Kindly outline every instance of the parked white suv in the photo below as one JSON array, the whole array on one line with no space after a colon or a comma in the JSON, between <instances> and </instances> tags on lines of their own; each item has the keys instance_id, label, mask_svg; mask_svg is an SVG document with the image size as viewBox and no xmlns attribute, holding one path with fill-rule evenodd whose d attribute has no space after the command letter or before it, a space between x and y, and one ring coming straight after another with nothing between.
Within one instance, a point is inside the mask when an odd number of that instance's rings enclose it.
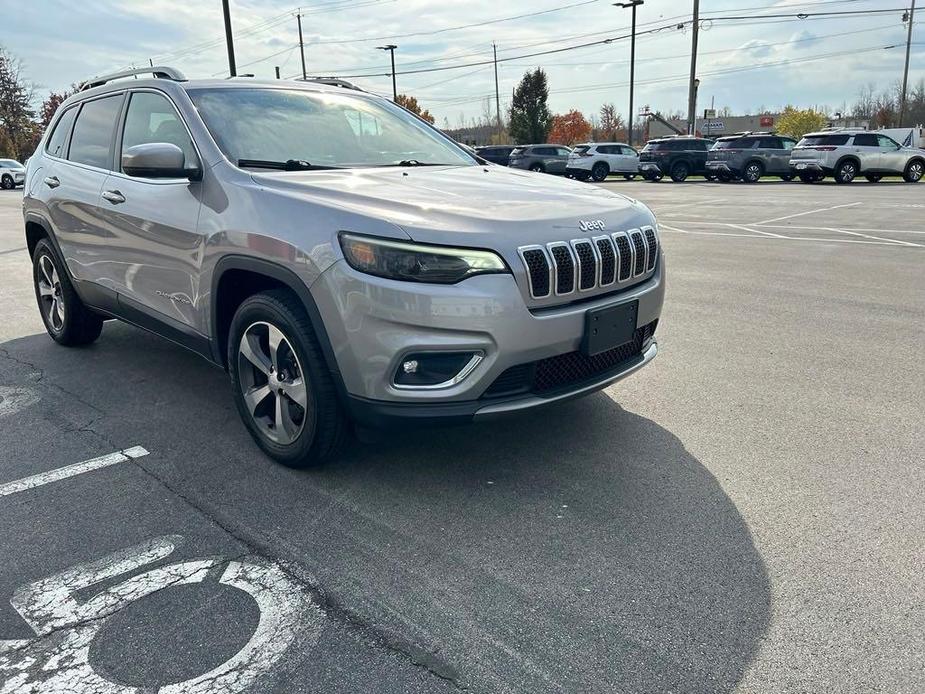
<instances>
[{"instance_id":1,"label":"parked white suv","mask_svg":"<svg viewBox=\"0 0 925 694\"><path fill-rule=\"evenodd\" d=\"M907 183L919 182L925 172L925 150L902 146L886 135L874 131L826 130L805 135L792 151L790 161L790 168L804 182L818 181L829 175L834 177L837 183L850 183L859 175L864 175L871 182L877 182L885 175L901 175Z\"/></svg>"},{"instance_id":2,"label":"parked white suv","mask_svg":"<svg viewBox=\"0 0 925 694\"><path fill-rule=\"evenodd\" d=\"M639 159L636 150L626 144L614 143L584 143L574 147L568 159L566 174L582 180L592 179L597 182L602 181L611 173L623 174L626 179L630 180L638 174Z\"/></svg>"}]
</instances>

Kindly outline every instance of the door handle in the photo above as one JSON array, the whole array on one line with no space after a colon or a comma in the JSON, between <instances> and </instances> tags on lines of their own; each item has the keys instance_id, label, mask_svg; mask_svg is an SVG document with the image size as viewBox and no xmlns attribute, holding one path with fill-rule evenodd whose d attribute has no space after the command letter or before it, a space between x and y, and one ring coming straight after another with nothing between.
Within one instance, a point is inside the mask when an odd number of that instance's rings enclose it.
<instances>
[{"instance_id":1,"label":"door handle","mask_svg":"<svg viewBox=\"0 0 925 694\"><path fill-rule=\"evenodd\" d=\"M113 204L119 204L125 202L125 197L117 190L110 191L104 191L102 194L102 198L108 201Z\"/></svg>"},{"instance_id":2,"label":"door handle","mask_svg":"<svg viewBox=\"0 0 925 694\"><path fill-rule=\"evenodd\" d=\"M59 179L55 176L44 177L44 183L50 188L54 189L60 185Z\"/></svg>"}]
</instances>

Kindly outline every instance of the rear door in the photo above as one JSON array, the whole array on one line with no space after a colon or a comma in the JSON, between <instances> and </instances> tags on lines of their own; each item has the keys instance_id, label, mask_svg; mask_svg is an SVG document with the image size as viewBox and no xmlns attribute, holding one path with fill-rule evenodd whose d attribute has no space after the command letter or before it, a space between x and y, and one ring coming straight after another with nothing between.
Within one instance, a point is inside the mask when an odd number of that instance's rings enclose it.
<instances>
[{"instance_id":1,"label":"rear door","mask_svg":"<svg viewBox=\"0 0 925 694\"><path fill-rule=\"evenodd\" d=\"M72 275L79 280L105 284L105 278L101 273L101 261L109 258L111 234L101 214L100 203L101 190L110 170L113 157L114 136L125 95L120 92L85 101L79 106L69 139L69 144L56 150L62 157L55 160L51 171L44 172L43 185L50 190L48 201L48 212L60 247Z\"/></svg>"},{"instance_id":2,"label":"rear door","mask_svg":"<svg viewBox=\"0 0 925 694\"><path fill-rule=\"evenodd\" d=\"M861 172L876 171L881 169L881 150L877 135L872 133L861 133L854 136L853 146L850 148L857 156L860 161L861 167Z\"/></svg>"},{"instance_id":3,"label":"rear door","mask_svg":"<svg viewBox=\"0 0 925 694\"><path fill-rule=\"evenodd\" d=\"M203 239L197 231L202 183L184 178L154 179L128 176L121 169L121 153L132 146L151 143L168 143L176 145L184 152L186 168L200 167L200 158L185 123L171 101L164 93L153 90L139 90L131 93L117 140L115 169L104 181L101 206L109 235L109 249L107 261L100 264L99 274L118 292L120 304L130 309L140 309L162 320L166 317L184 325L172 327L203 329L204 321L199 313L200 299L199 274L203 251Z\"/></svg>"},{"instance_id":4,"label":"rear door","mask_svg":"<svg viewBox=\"0 0 925 694\"><path fill-rule=\"evenodd\" d=\"M776 137L762 137L758 139L757 147L764 166L766 173L779 175L789 172L789 151L785 150L781 139Z\"/></svg>"}]
</instances>

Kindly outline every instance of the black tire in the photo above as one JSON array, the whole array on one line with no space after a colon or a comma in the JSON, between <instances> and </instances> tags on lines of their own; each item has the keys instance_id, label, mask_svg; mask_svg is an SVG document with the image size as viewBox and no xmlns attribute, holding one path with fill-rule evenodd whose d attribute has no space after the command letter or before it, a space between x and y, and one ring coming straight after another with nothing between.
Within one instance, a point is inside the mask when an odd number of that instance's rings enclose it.
<instances>
[{"instance_id":1,"label":"black tire","mask_svg":"<svg viewBox=\"0 0 925 694\"><path fill-rule=\"evenodd\" d=\"M610 172L608 164L604 162L597 162L592 166L591 175L592 179L596 182L601 182L606 179Z\"/></svg>"},{"instance_id":2,"label":"black tire","mask_svg":"<svg viewBox=\"0 0 925 694\"><path fill-rule=\"evenodd\" d=\"M764 172L762 164L756 161L748 162L742 171L742 180L746 183L758 183Z\"/></svg>"},{"instance_id":3,"label":"black tire","mask_svg":"<svg viewBox=\"0 0 925 694\"><path fill-rule=\"evenodd\" d=\"M916 183L922 179L925 172L925 163L921 160L917 159L910 162L907 166L903 174L904 181L908 183Z\"/></svg>"},{"instance_id":4,"label":"black tire","mask_svg":"<svg viewBox=\"0 0 925 694\"><path fill-rule=\"evenodd\" d=\"M882 175L878 174L866 174L865 179L871 183L878 183L882 179Z\"/></svg>"},{"instance_id":5,"label":"black tire","mask_svg":"<svg viewBox=\"0 0 925 694\"><path fill-rule=\"evenodd\" d=\"M545 169L543 165L539 163L535 163L530 165L529 170L535 172L545 172Z\"/></svg>"},{"instance_id":6,"label":"black tire","mask_svg":"<svg viewBox=\"0 0 925 694\"><path fill-rule=\"evenodd\" d=\"M725 171L722 171L717 174L718 179L723 183L727 183L733 180L733 175Z\"/></svg>"},{"instance_id":7,"label":"black tire","mask_svg":"<svg viewBox=\"0 0 925 694\"><path fill-rule=\"evenodd\" d=\"M36 298L42 320L50 337L59 344L70 347L90 344L98 338L102 330L103 318L85 306L77 294L61 261L48 239L42 239L37 243L33 256L33 281Z\"/></svg>"},{"instance_id":8,"label":"black tire","mask_svg":"<svg viewBox=\"0 0 925 694\"><path fill-rule=\"evenodd\" d=\"M5 190L10 190L16 187L13 178L9 175L4 175L0 181L0 187Z\"/></svg>"},{"instance_id":9,"label":"black tire","mask_svg":"<svg viewBox=\"0 0 925 694\"><path fill-rule=\"evenodd\" d=\"M799 173L799 179L804 183L813 183L821 179L817 174L809 173Z\"/></svg>"},{"instance_id":10,"label":"black tire","mask_svg":"<svg viewBox=\"0 0 925 694\"><path fill-rule=\"evenodd\" d=\"M589 180L591 174L587 172L580 172L578 173L574 173L573 175L575 179L583 182Z\"/></svg>"},{"instance_id":11,"label":"black tire","mask_svg":"<svg viewBox=\"0 0 925 694\"><path fill-rule=\"evenodd\" d=\"M852 182L859 172L859 168L857 162L851 159L847 159L839 164L836 169L834 176L836 183L841 184L848 184Z\"/></svg>"},{"instance_id":12,"label":"black tire","mask_svg":"<svg viewBox=\"0 0 925 694\"><path fill-rule=\"evenodd\" d=\"M636 178L637 174L629 173L631 174L623 174L624 179L628 181L634 180Z\"/></svg>"},{"instance_id":13,"label":"black tire","mask_svg":"<svg viewBox=\"0 0 925 694\"><path fill-rule=\"evenodd\" d=\"M794 180L795 176L794 174L785 174L780 176L781 180L786 181L784 182L789 182Z\"/></svg>"},{"instance_id":14,"label":"black tire","mask_svg":"<svg viewBox=\"0 0 925 694\"><path fill-rule=\"evenodd\" d=\"M690 167L686 162L680 161L682 162L677 162L671 167L670 174L671 179L675 182L683 182L690 174Z\"/></svg>"},{"instance_id":15,"label":"black tire","mask_svg":"<svg viewBox=\"0 0 925 694\"><path fill-rule=\"evenodd\" d=\"M307 314L299 300L289 290L274 290L259 293L246 299L237 310L230 326L227 354L229 371L235 402L242 420L257 444L269 457L286 466L296 468L312 467L332 458L342 446L349 428L349 421L337 394L336 387ZM284 368L291 369L292 376L285 374L276 384L293 383L295 379L302 378L306 405L300 406L280 389L275 393L269 388L252 413L244 394L245 382L259 377L262 372L240 353L241 341L246 332L264 325L272 326L281 333L288 349L279 348L277 355L279 369L276 374L284 373ZM275 442L268 432L279 431L275 426L268 426L255 412L272 397L273 412L278 414L275 404L278 398L290 414L295 413L295 417L288 417L290 422L301 412L300 429L290 442ZM246 368L252 368L248 374L242 368L242 359ZM287 366L282 365L285 358L290 359ZM265 377L267 387L271 385L269 377Z\"/></svg>"}]
</instances>

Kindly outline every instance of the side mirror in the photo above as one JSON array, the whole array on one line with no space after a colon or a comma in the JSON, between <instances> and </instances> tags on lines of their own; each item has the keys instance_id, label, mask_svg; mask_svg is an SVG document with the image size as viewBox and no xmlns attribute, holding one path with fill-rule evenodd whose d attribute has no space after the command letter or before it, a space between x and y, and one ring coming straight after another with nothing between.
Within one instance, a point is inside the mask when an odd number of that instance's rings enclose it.
<instances>
[{"instance_id":1,"label":"side mirror","mask_svg":"<svg viewBox=\"0 0 925 694\"><path fill-rule=\"evenodd\" d=\"M181 148L171 143L160 142L135 145L123 151L121 161L123 171L128 175L133 177L154 178L187 178L191 180L200 180L202 176L202 169L198 166L191 168L185 167L185 156Z\"/></svg>"}]
</instances>

